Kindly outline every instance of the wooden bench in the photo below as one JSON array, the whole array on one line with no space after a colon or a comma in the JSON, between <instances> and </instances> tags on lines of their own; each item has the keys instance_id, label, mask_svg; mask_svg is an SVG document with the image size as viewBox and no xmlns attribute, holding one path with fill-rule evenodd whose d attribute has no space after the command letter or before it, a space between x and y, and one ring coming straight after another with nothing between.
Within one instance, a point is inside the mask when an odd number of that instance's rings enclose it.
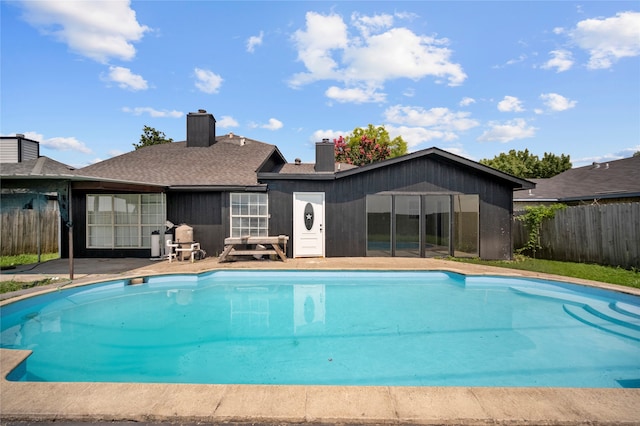
<instances>
[{"instance_id":1,"label":"wooden bench","mask_svg":"<svg viewBox=\"0 0 640 426\"><path fill-rule=\"evenodd\" d=\"M289 237L285 235L271 236L261 237L257 236L235 237L226 238L224 243L225 247L219 258L219 262L227 261L229 256L255 255L278 255L282 261L286 261L286 247ZM256 246L263 245L272 247L263 249L256 247L252 249L244 248L237 248L240 246Z\"/></svg>"}]
</instances>

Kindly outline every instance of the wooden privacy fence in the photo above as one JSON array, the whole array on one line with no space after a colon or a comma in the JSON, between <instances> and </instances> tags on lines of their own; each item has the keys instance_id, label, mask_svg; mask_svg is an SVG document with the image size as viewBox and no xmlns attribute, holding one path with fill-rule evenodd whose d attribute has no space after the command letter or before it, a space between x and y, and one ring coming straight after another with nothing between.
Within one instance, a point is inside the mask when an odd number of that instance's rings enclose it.
<instances>
[{"instance_id":1,"label":"wooden privacy fence","mask_svg":"<svg viewBox=\"0 0 640 426\"><path fill-rule=\"evenodd\" d=\"M33 254L38 252L38 222L40 226L40 253L56 253L59 251L58 240L59 212L57 210L19 209L11 209L3 210L0 216L1 229L0 238L0 255L7 256L25 254Z\"/></svg>"},{"instance_id":2,"label":"wooden privacy fence","mask_svg":"<svg viewBox=\"0 0 640 426\"><path fill-rule=\"evenodd\" d=\"M557 211L554 218L543 222L541 232L541 248L536 253L536 258L564 261L580 262L623 267L627 269L640 267L640 202L619 204L591 205L570 207ZM513 240L515 249L525 246L529 232L521 221L515 219L513 229Z\"/></svg>"}]
</instances>

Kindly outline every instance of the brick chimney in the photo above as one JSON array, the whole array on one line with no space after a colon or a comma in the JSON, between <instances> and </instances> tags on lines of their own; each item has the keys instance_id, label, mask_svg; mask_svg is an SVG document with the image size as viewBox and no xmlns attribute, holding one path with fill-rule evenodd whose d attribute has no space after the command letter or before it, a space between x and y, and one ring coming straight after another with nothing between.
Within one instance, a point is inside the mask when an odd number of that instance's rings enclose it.
<instances>
[{"instance_id":1,"label":"brick chimney","mask_svg":"<svg viewBox=\"0 0 640 426\"><path fill-rule=\"evenodd\" d=\"M212 114L207 113L206 110L201 109L196 113L188 113L187 118L187 147L208 147L214 144L216 136L215 129L215 125L216 121Z\"/></svg>"},{"instance_id":2,"label":"brick chimney","mask_svg":"<svg viewBox=\"0 0 640 426\"><path fill-rule=\"evenodd\" d=\"M335 159L334 144L327 139L323 139L323 141L316 143L316 162L314 168L316 172L335 172Z\"/></svg>"}]
</instances>

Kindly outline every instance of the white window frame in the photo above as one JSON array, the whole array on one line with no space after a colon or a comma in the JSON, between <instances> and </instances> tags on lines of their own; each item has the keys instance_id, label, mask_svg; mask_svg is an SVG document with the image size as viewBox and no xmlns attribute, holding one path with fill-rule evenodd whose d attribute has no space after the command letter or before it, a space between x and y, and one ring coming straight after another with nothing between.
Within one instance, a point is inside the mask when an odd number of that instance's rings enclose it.
<instances>
[{"instance_id":1,"label":"white window frame","mask_svg":"<svg viewBox=\"0 0 640 426\"><path fill-rule=\"evenodd\" d=\"M246 192L248 193L230 193L230 206L229 210L230 216L230 237L259 236L268 236L269 232L269 215L268 196L267 192L257 193Z\"/></svg>"},{"instance_id":2,"label":"white window frame","mask_svg":"<svg viewBox=\"0 0 640 426\"><path fill-rule=\"evenodd\" d=\"M129 193L125 194L86 194L86 247L97 249L144 249L151 248L151 233L155 231L164 232L166 220L166 198L164 193L140 193L134 194ZM94 212L92 208L93 198L98 198L98 210ZM122 207L131 212L131 214L122 211ZM125 201L124 206L121 200Z\"/></svg>"}]
</instances>

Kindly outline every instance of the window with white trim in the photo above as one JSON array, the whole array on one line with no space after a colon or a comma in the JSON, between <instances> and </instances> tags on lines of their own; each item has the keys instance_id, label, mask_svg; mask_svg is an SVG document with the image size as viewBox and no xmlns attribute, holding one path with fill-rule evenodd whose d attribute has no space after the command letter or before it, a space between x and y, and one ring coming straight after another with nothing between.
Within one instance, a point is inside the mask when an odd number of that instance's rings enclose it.
<instances>
[{"instance_id":1,"label":"window with white trim","mask_svg":"<svg viewBox=\"0 0 640 426\"><path fill-rule=\"evenodd\" d=\"M256 236L268 236L268 221L269 217L268 210L268 197L266 193L231 193L231 215L230 219L231 227L231 237Z\"/></svg>"},{"instance_id":2,"label":"window with white trim","mask_svg":"<svg viewBox=\"0 0 640 426\"><path fill-rule=\"evenodd\" d=\"M86 198L87 204L87 233L86 242L87 248L151 248L151 235L153 231L163 231L166 219L165 194L88 194Z\"/></svg>"}]
</instances>

